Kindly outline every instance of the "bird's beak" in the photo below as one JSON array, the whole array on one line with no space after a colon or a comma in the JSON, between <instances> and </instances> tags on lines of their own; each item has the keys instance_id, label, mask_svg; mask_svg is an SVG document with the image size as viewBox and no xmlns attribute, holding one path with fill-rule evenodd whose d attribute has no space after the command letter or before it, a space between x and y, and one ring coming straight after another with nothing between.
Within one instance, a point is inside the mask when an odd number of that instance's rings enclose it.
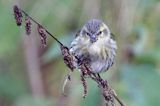
<instances>
[{"instance_id":1,"label":"bird's beak","mask_svg":"<svg viewBox=\"0 0 160 106\"><path fill-rule=\"evenodd\" d=\"M93 34L90 38L91 43L93 43L97 41L97 38L95 34Z\"/></svg>"}]
</instances>

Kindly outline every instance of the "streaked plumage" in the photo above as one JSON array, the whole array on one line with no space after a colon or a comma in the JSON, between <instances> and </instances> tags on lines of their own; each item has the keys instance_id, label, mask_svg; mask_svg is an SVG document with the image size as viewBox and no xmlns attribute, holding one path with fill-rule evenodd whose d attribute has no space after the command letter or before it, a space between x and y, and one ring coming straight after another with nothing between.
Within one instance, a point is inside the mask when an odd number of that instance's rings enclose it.
<instances>
[{"instance_id":1,"label":"streaked plumage","mask_svg":"<svg viewBox=\"0 0 160 106\"><path fill-rule=\"evenodd\" d=\"M116 41L115 41L111 38L111 34L109 29L102 21L95 19L91 19L93 20L89 20L82 28L79 33L76 37L72 42L71 44L70 53L77 56L79 59L83 61L85 58L85 60L89 60L89 65L91 66L92 72L97 73L104 72L106 71L113 65L116 54L117 44L116 46ZM79 63L79 61L77 64L77 68Z\"/></svg>"}]
</instances>

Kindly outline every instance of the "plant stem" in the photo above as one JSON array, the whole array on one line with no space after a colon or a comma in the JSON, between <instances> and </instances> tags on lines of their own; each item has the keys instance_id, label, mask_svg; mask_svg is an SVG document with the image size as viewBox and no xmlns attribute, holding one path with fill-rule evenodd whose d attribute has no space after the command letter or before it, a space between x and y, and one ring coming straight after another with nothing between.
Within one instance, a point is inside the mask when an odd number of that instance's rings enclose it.
<instances>
[{"instance_id":1,"label":"plant stem","mask_svg":"<svg viewBox=\"0 0 160 106\"><path fill-rule=\"evenodd\" d=\"M53 35L45 28L43 27L48 35L49 35L61 45L64 46L64 44L62 43ZM21 12L22 10L22 14L23 13L27 16L35 23L41 26L43 26L34 19L30 16L24 11L20 8L19 9Z\"/></svg>"},{"instance_id":2,"label":"plant stem","mask_svg":"<svg viewBox=\"0 0 160 106\"><path fill-rule=\"evenodd\" d=\"M125 106L125 105L118 97L115 93L112 94L114 97L118 102L121 106Z\"/></svg>"}]
</instances>

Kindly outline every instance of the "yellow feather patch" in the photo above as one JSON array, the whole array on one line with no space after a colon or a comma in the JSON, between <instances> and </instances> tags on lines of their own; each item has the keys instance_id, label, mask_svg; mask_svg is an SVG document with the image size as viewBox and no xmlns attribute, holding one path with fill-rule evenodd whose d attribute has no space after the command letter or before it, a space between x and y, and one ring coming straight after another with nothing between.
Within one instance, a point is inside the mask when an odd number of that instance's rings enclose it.
<instances>
[{"instance_id":1,"label":"yellow feather patch","mask_svg":"<svg viewBox=\"0 0 160 106\"><path fill-rule=\"evenodd\" d=\"M108 52L107 48L103 47L102 47L101 51L100 55L101 54L103 60L104 58L104 60L108 58Z\"/></svg>"}]
</instances>

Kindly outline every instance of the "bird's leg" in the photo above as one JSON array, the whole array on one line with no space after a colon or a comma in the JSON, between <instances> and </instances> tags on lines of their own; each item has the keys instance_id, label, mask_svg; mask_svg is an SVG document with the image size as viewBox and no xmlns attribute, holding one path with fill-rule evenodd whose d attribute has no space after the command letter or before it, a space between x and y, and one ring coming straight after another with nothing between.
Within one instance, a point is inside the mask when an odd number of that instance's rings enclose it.
<instances>
[{"instance_id":1,"label":"bird's leg","mask_svg":"<svg viewBox=\"0 0 160 106\"><path fill-rule=\"evenodd\" d=\"M99 73L97 74L100 79L101 79L101 77Z\"/></svg>"},{"instance_id":2,"label":"bird's leg","mask_svg":"<svg viewBox=\"0 0 160 106\"><path fill-rule=\"evenodd\" d=\"M98 72L97 76L99 81L102 82L103 80Z\"/></svg>"}]
</instances>

